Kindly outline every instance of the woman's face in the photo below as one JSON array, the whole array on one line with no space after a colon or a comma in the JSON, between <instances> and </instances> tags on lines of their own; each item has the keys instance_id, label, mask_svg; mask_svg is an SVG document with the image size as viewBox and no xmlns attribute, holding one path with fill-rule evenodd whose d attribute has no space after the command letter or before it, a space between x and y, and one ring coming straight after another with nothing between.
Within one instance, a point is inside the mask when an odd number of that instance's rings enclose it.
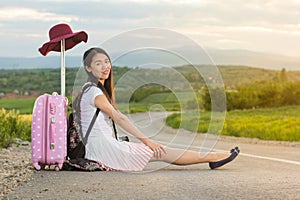
<instances>
[{"instance_id":1,"label":"woman's face","mask_svg":"<svg viewBox=\"0 0 300 200\"><path fill-rule=\"evenodd\" d=\"M91 66L85 66L87 71L92 73L98 80L102 81L106 80L109 76L111 69L111 64L108 57L104 54L100 53L97 53L92 59Z\"/></svg>"}]
</instances>

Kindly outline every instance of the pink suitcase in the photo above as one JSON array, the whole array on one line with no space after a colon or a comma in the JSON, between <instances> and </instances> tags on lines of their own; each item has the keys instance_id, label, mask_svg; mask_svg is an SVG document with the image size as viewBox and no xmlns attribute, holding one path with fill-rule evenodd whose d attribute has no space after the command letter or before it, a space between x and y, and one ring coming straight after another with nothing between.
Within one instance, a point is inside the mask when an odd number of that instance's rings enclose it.
<instances>
[{"instance_id":1,"label":"pink suitcase","mask_svg":"<svg viewBox=\"0 0 300 200\"><path fill-rule=\"evenodd\" d=\"M32 161L35 169L39 170L47 165L55 165L55 170L61 169L67 153L66 147L67 121L67 113L66 109L67 101L66 97L53 93L52 95L48 94L41 95L36 99L33 110L32 119L31 139L32 139L31 145L32 149Z\"/></svg>"}]
</instances>

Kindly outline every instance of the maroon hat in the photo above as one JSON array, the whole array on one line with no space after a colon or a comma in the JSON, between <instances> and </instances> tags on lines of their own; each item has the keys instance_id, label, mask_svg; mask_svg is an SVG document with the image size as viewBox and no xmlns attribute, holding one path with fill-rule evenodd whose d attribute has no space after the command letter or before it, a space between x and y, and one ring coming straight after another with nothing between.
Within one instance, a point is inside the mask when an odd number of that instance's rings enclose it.
<instances>
[{"instance_id":1,"label":"maroon hat","mask_svg":"<svg viewBox=\"0 0 300 200\"><path fill-rule=\"evenodd\" d=\"M61 46L60 41L65 38L65 50L71 49L72 48L76 45L83 41L87 43L88 35L84 31L76 32L74 34L70 26L66 24L58 24L54 26L49 30L49 35L50 41L44 44L43 45L43 46L39 48L40 53L45 56L51 51L55 51L60 52L61 50Z\"/></svg>"}]
</instances>

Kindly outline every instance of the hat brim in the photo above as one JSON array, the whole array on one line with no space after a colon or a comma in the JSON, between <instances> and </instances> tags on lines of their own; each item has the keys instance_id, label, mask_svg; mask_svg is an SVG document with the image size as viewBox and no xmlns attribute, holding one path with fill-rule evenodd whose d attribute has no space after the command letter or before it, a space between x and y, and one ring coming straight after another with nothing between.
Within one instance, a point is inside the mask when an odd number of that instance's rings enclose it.
<instances>
[{"instance_id":1,"label":"hat brim","mask_svg":"<svg viewBox=\"0 0 300 200\"><path fill-rule=\"evenodd\" d=\"M39 52L43 55L46 56L50 51L54 51L61 52L61 46L60 41L64 39L65 39L65 50L71 49L72 48L78 44L83 41L87 43L88 35L83 31L79 32L78 32L61 36L62 37L58 37L44 44L43 45L43 46L39 48Z\"/></svg>"}]
</instances>

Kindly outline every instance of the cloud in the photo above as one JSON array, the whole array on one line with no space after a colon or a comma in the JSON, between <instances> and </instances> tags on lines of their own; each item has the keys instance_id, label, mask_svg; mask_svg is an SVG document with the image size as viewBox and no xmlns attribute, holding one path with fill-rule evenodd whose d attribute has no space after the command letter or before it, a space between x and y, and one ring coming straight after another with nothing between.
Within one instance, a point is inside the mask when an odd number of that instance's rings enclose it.
<instances>
[{"instance_id":1,"label":"cloud","mask_svg":"<svg viewBox=\"0 0 300 200\"><path fill-rule=\"evenodd\" d=\"M264 33L279 34L284 34L289 35L291 34L296 35L300 35L300 31L296 30L292 31L276 28L269 28L257 26L238 26L236 27L227 27L227 30L231 31L242 32L260 32ZM286 25L285 27L287 27Z\"/></svg>"},{"instance_id":2,"label":"cloud","mask_svg":"<svg viewBox=\"0 0 300 200\"><path fill-rule=\"evenodd\" d=\"M78 17L72 16L62 15L54 13L46 12L41 11L29 8L21 7L6 7L4 8L0 8L0 21L22 21L26 20L43 21L49 22L50 21L64 21L69 22L74 20L78 20Z\"/></svg>"}]
</instances>

